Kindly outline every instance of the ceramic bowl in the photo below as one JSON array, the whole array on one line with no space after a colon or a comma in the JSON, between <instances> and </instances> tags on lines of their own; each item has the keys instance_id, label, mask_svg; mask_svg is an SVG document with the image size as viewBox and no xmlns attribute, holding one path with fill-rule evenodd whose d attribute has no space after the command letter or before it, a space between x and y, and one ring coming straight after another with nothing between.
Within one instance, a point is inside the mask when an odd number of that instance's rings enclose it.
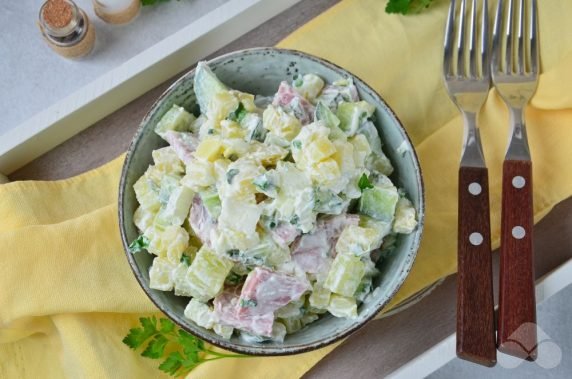
<instances>
[{"instance_id":1,"label":"ceramic bowl","mask_svg":"<svg viewBox=\"0 0 572 379\"><path fill-rule=\"evenodd\" d=\"M165 142L153 132L155 125L173 104L178 104L195 113L198 109L193 88L194 69L187 73L175 82L154 104L144 118L129 148L122 172L119 193L119 225L123 243L129 263L143 290L161 311L184 329L205 341L225 349L247 354L260 355L281 355L301 353L326 346L351 334L375 316L391 299L408 276L419 246L424 220L424 205L423 184L419 163L410 139L395 114L376 92L364 82L345 70L324 60L296 51L273 48L257 48L238 51L221 56L210 61L209 65L223 83L232 88L253 94L272 95L283 80L292 81L293 74L302 73L315 73L328 82L345 77L352 77L361 98L376 106L376 125L384 145L384 150L393 163L395 170L391 177L395 184L405 190L417 210L419 225L413 233L399 236L395 252L379 264L380 274L375 283L375 290L369 301L360 305L357 319L347 319L324 316L300 331L286 337L283 343L251 343L234 336L230 340L226 340L184 318L183 311L189 299L149 288L149 270L154 256L146 253L130 254L127 247L138 235L132 218L137 205L133 185L152 162L152 150L165 146Z\"/></svg>"}]
</instances>

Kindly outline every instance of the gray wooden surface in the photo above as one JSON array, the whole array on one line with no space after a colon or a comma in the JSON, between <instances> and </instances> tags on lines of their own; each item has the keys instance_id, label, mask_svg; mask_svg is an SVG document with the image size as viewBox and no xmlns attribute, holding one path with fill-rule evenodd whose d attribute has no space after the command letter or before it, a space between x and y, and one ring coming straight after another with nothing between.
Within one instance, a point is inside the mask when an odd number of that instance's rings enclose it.
<instances>
[{"instance_id":1,"label":"gray wooden surface","mask_svg":"<svg viewBox=\"0 0 572 379\"><path fill-rule=\"evenodd\" d=\"M396 315L381 320L373 321L345 341L342 345L315 366L305 377L314 379L341 378L365 379L382 377L415 357L453 332L455 328L455 307L456 277L452 276L420 303ZM154 101L172 82L174 78L162 84L11 175L10 180L46 179L51 180L69 177L96 167L114 158L125 151L143 115ZM568 199L559 205L535 227L536 275L541 276L572 257L572 199ZM215 54L248 47L273 45L301 25L334 4L338 0L305 0L292 8L235 41ZM495 254L495 272L498 273L498 254Z\"/></svg>"}]
</instances>

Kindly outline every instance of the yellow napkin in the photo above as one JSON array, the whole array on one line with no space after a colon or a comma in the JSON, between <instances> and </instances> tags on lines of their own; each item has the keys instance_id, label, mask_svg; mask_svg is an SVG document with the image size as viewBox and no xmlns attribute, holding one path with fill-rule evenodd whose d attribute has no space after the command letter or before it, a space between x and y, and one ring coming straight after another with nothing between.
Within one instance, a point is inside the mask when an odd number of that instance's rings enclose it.
<instances>
[{"instance_id":1,"label":"yellow napkin","mask_svg":"<svg viewBox=\"0 0 572 379\"><path fill-rule=\"evenodd\" d=\"M75 378L124 378L165 377L156 368L158 362L140 357L120 341L141 315L156 311L134 279L123 253L117 230L117 185L123 156L98 169L60 182L15 182L0 187L0 378L70 377ZM378 90L397 113L416 145L424 173L427 201L425 234L413 271L395 299L394 304L456 269L456 195L458 160L461 142L461 119L442 87L440 75L442 32L447 2L439 2L420 15L404 17L384 14L385 2L377 0L348 0L334 7L300 29L280 43L281 47L295 48L329 59L355 73ZM527 116L534 167L536 220L544 215L558 202L572 195L572 177L568 165L572 159L572 95L568 90L572 85L572 26L565 16L572 13L572 2L539 2L542 66L543 72L538 91L531 104ZM193 378L292 378L301 376L334 347L329 347L314 352L288 357L223 360L201 366L191 374ZM490 178L493 245L498 247L501 164L507 138L507 112L497 94L492 91L481 119L482 134Z\"/></svg>"}]
</instances>

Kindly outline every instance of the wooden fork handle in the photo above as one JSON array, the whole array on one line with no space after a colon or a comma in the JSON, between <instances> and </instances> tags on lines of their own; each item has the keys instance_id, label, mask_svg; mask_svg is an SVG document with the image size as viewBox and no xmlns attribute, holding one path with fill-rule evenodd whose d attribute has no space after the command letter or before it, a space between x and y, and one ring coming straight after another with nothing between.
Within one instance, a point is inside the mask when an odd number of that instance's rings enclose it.
<instances>
[{"instance_id":1,"label":"wooden fork handle","mask_svg":"<svg viewBox=\"0 0 572 379\"><path fill-rule=\"evenodd\" d=\"M498 350L524 359L533 360L537 358L536 311L534 276L533 236L533 196L532 165L531 161L513 160L505 160L503 169L500 264L500 279L498 331Z\"/></svg>"},{"instance_id":2,"label":"wooden fork handle","mask_svg":"<svg viewBox=\"0 0 572 379\"><path fill-rule=\"evenodd\" d=\"M496 362L496 350L494 328L494 312L492 274L492 261L490 241L490 225L488 185L488 169L479 167L461 167L459 171L458 236L457 319L457 355L461 358L486 366L494 366Z\"/></svg>"}]
</instances>

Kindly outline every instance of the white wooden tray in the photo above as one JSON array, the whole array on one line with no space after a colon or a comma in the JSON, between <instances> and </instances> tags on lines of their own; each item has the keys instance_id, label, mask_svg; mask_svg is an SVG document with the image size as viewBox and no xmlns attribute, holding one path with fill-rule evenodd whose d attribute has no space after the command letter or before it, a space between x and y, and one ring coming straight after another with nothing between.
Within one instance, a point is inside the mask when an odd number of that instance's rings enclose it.
<instances>
[{"instance_id":1,"label":"white wooden tray","mask_svg":"<svg viewBox=\"0 0 572 379\"><path fill-rule=\"evenodd\" d=\"M7 175L71 137L176 74L188 68L202 58L210 54L298 2L301 0L230 0L176 32L99 77L95 80L4 133L0 135L0 172Z\"/></svg>"}]
</instances>

